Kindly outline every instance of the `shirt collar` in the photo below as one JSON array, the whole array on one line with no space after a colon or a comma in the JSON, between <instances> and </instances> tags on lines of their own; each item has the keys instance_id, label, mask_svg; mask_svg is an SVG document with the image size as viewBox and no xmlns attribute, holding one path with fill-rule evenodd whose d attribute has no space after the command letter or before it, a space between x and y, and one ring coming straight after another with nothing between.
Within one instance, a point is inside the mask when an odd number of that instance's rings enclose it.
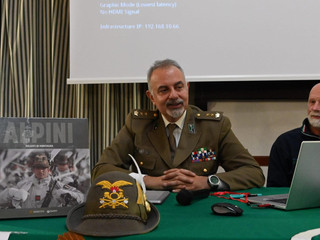
<instances>
[{"instance_id":1,"label":"shirt collar","mask_svg":"<svg viewBox=\"0 0 320 240\"><path fill-rule=\"evenodd\" d=\"M185 121L186 115L187 110L185 110L183 114L179 119L178 121L174 122L170 122L161 114L164 121L165 126L166 128L168 124L173 123L175 123L181 130L183 127L183 125Z\"/></svg>"}]
</instances>

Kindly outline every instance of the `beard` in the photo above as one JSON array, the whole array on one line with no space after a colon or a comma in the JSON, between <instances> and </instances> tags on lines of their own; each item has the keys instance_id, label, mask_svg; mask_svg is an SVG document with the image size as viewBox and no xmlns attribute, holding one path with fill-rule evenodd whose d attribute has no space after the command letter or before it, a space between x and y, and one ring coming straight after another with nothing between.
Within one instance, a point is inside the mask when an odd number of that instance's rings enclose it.
<instances>
[{"instance_id":1,"label":"beard","mask_svg":"<svg viewBox=\"0 0 320 240\"><path fill-rule=\"evenodd\" d=\"M180 118L183 114L185 110L184 105L184 101L182 99L179 99L175 100L170 100L166 103L167 107L169 105L182 104L182 107L178 108L179 109L174 109L172 110L167 108L167 114L173 118Z\"/></svg>"},{"instance_id":2,"label":"beard","mask_svg":"<svg viewBox=\"0 0 320 240\"><path fill-rule=\"evenodd\" d=\"M320 128L320 119L315 119L311 117L312 115L316 116L320 116L320 114L314 113L315 112L310 112L308 116L308 118L310 125L316 128Z\"/></svg>"},{"instance_id":3,"label":"beard","mask_svg":"<svg viewBox=\"0 0 320 240\"><path fill-rule=\"evenodd\" d=\"M176 119L181 117L184 112L185 109L182 107L183 108L173 110L169 110L167 111L168 115L172 116L171 117Z\"/></svg>"}]
</instances>

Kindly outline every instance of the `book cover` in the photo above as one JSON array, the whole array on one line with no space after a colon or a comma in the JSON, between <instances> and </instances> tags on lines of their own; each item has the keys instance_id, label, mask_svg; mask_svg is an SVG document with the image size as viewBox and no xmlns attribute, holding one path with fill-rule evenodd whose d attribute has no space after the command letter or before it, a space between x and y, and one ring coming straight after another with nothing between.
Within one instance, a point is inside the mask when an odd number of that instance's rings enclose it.
<instances>
[{"instance_id":1,"label":"book cover","mask_svg":"<svg viewBox=\"0 0 320 240\"><path fill-rule=\"evenodd\" d=\"M84 202L88 190L90 186L90 157L88 129L88 122L86 119L52 118L0 118L0 219L11 218L20 218L65 216L71 208L80 203Z\"/></svg>"}]
</instances>

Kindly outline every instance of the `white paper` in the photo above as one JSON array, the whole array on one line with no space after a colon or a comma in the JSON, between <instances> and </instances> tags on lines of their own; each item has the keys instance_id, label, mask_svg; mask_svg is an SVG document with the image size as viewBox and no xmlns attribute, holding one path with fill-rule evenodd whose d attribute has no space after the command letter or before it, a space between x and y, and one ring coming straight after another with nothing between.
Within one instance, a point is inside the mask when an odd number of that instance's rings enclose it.
<instances>
[{"instance_id":1,"label":"white paper","mask_svg":"<svg viewBox=\"0 0 320 240\"><path fill-rule=\"evenodd\" d=\"M320 228L317 229L310 230L303 232L299 233L295 235L290 239L292 240L309 240L313 239L311 238L320 234Z\"/></svg>"},{"instance_id":2,"label":"white paper","mask_svg":"<svg viewBox=\"0 0 320 240\"><path fill-rule=\"evenodd\" d=\"M8 240L10 236L11 232L4 232L0 231L0 239L3 240Z\"/></svg>"}]
</instances>

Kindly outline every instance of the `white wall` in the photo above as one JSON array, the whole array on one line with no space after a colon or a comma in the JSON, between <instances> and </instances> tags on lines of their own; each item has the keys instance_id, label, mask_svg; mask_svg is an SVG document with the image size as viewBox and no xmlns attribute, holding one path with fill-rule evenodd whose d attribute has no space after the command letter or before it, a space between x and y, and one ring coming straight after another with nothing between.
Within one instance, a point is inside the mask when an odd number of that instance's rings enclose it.
<instances>
[{"instance_id":1,"label":"white wall","mask_svg":"<svg viewBox=\"0 0 320 240\"><path fill-rule=\"evenodd\" d=\"M307 101L241 101L221 101L217 102L208 102L208 111L222 111L224 115L230 118L232 124L232 128L234 132L243 145L247 148L252 155L257 156L268 156L272 145L275 140L281 133L301 126L303 120L307 115Z\"/></svg>"},{"instance_id":2,"label":"white wall","mask_svg":"<svg viewBox=\"0 0 320 240\"><path fill-rule=\"evenodd\" d=\"M305 101L256 101L221 101L217 102L208 102L208 111L223 111L225 116L230 118L232 125L232 129L241 142L249 151L253 156L268 156L272 145L275 140L281 133L301 126L303 120L307 115L307 102ZM267 178L268 167L262 167L262 169L266 178ZM224 170L220 168L219 172Z\"/></svg>"}]
</instances>

